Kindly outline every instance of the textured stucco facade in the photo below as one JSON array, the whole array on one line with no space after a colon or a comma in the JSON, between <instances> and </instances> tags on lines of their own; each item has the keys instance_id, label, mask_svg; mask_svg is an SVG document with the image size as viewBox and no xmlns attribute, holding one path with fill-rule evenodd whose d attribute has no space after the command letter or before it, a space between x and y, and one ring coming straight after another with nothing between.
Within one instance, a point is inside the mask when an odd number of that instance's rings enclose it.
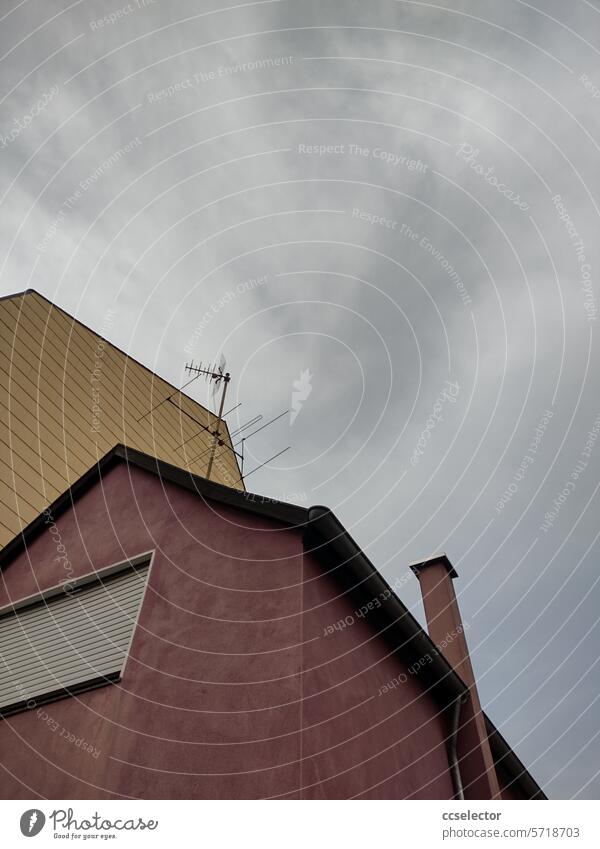
<instances>
[{"instance_id":1,"label":"textured stucco facade","mask_svg":"<svg viewBox=\"0 0 600 849\"><path fill-rule=\"evenodd\" d=\"M44 705L39 716L36 708L0 720L0 796L6 798L266 798L452 798L453 792L446 749L447 720L432 697L366 621L354 616L352 600L304 547L301 531L250 513L206 501L147 472L121 464L111 469L55 521L75 577L154 549L154 561L130 656L121 682ZM4 569L0 606L66 580L63 564L56 560L55 539L45 529ZM381 687L403 674L407 682L380 696ZM350 615L353 626L327 633L329 626ZM67 735L89 742L99 754L87 752Z\"/></svg>"}]
</instances>

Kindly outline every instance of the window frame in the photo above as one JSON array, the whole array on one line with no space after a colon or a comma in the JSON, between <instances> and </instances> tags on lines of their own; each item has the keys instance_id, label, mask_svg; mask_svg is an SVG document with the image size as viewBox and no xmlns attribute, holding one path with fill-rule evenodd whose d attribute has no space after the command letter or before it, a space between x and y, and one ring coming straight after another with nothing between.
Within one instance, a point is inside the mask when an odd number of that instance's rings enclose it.
<instances>
[{"instance_id":1,"label":"window frame","mask_svg":"<svg viewBox=\"0 0 600 849\"><path fill-rule=\"evenodd\" d=\"M64 581L46 589L0 607L0 621L28 610L43 606L48 607L48 601L62 595L73 595L84 589L100 583L107 579L132 571L143 565L148 567L147 576L121 667L118 671L90 678L68 687L62 687L50 692L20 700L0 708L0 721L11 715L36 708L40 705L66 698L110 684L118 683L123 678L129 659L134 637L136 633L147 590L150 582L155 553L155 548L130 558L93 571L72 580ZM66 586L70 587L69 592L64 591Z\"/></svg>"}]
</instances>

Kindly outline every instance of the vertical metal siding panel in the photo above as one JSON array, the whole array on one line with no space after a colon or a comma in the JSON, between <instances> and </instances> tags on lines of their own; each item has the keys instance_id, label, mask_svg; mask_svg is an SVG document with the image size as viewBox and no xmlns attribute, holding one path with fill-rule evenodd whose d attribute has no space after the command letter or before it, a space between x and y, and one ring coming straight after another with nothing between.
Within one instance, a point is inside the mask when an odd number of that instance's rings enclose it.
<instances>
[{"instance_id":1,"label":"vertical metal siding panel","mask_svg":"<svg viewBox=\"0 0 600 849\"><path fill-rule=\"evenodd\" d=\"M0 382L6 393L10 388L10 399L0 405L0 440L7 448L1 458L8 469L18 466L18 478L3 476L0 502L7 516L0 525L0 546L5 545L21 530L21 523L28 524L60 493L91 467L101 455L120 442L201 475L206 473L210 436L173 405L165 402L150 414L154 407L174 392L175 388L106 342L103 347L100 367L101 413L99 430L93 428L93 399L90 380L98 358L99 336L36 294L27 294L0 302ZM243 490L234 453L229 445L218 448L213 480ZM215 415L186 395L176 395L176 402L200 422L214 424ZM184 447L174 448L177 441L187 443Z\"/></svg>"}]
</instances>

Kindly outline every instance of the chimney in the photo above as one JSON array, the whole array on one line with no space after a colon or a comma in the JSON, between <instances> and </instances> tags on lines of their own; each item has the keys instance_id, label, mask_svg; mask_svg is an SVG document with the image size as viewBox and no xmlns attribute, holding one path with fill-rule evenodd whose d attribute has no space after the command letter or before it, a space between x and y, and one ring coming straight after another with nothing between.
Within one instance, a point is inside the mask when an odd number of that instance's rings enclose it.
<instances>
[{"instance_id":1,"label":"chimney","mask_svg":"<svg viewBox=\"0 0 600 849\"><path fill-rule=\"evenodd\" d=\"M458 576L446 554L442 553L409 565L419 580L424 606L429 636L469 689L469 694L462 708L458 736L459 763L466 799L476 799L501 798L499 786L485 726L485 721L481 706L453 582Z\"/></svg>"}]
</instances>

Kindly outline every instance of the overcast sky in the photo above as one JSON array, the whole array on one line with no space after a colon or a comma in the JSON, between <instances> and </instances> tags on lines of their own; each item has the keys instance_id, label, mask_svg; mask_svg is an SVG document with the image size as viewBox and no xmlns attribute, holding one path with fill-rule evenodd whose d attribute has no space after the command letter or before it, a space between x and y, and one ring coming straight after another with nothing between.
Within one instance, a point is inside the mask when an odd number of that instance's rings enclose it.
<instances>
[{"instance_id":1,"label":"overcast sky","mask_svg":"<svg viewBox=\"0 0 600 849\"><path fill-rule=\"evenodd\" d=\"M596 1L442 0L435 4L397 0L265 0L245 3L124 0L0 0L0 295L33 287L100 332L111 309L116 310L107 337L174 383L181 384L185 361L225 355L232 374L229 427L291 411L245 445L247 472L290 444L292 449L248 479L247 487L268 496L331 507L390 582L405 574L408 562L443 549L453 561L483 706L551 797L597 798L600 791L599 530L600 403L598 389L600 73L600 8ZM402 599L423 622L417 581L403 585ZM206 402L203 386L193 396Z\"/></svg>"}]
</instances>

